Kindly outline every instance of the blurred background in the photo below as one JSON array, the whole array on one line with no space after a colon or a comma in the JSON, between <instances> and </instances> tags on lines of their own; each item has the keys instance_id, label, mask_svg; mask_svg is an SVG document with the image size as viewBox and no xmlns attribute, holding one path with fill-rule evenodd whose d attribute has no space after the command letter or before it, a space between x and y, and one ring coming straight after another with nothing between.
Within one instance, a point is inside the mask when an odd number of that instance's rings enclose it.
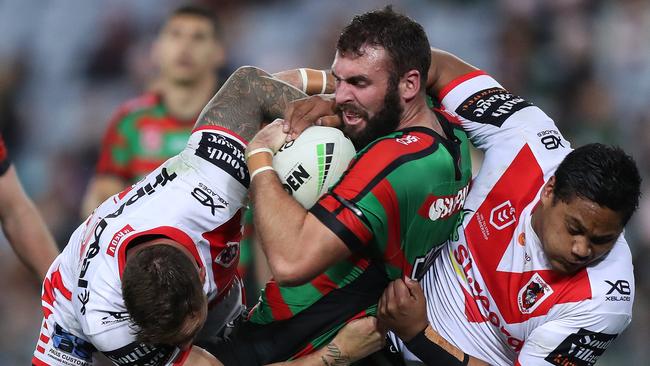
<instances>
[{"instance_id":1,"label":"blurred background","mask_svg":"<svg viewBox=\"0 0 650 366\"><path fill-rule=\"evenodd\" d=\"M574 147L590 142L616 143L635 157L645 179L642 205L625 232L634 256L637 294L633 322L601 358L600 365L643 365L650 361L650 265L650 162L650 16L650 0L518 0L394 1L395 8L423 24L432 45L456 54L495 76L506 88L540 106L557 124ZM60 247L80 222L80 202L97 161L100 142L114 109L124 101L140 94L150 83L155 68L149 54L151 43L168 13L185 2L166 0L51 0L0 0L0 128L21 181L44 217ZM344 1L340 0L272 1L215 0L197 2L213 8L220 18L227 62L222 78L241 65L255 65L272 72L299 67L329 68L338 33L354 14L384 6L386 1ZM40 287L18 261L5 240L0 242L0 365L29 365L40 325Z\"/></svg>"}]
</instances>

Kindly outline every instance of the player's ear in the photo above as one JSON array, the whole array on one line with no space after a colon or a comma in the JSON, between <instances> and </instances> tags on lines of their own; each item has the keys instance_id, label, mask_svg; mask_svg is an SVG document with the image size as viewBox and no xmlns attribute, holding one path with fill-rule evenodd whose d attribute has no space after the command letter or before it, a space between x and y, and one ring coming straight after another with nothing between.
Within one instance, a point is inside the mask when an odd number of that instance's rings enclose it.
<instances>
[{"instance_id":1,"label":"player's ear","mask_svg":"<svg viewBox=\"0 0 650 366\"><path fill-rule=\"evenodd\" d=\"M419 93L421 84L420 75L419 71L413 69L406 72L400 79L398 88L402 98L408 101L412 99Z\"/></svg>"},{"instance_id":2,"label":"player's ear","mask_svg":"<svg viewBox=\"0 0 650 366\"><path fill-rule=\"evenodd\" d=\"M553 191L555 186L556 177L554 176L553 175L543 187L540 195L541 195L540 199L542 203L543 204L548 204L552 203L554 195Z\"/></svg>"}]
</instances>

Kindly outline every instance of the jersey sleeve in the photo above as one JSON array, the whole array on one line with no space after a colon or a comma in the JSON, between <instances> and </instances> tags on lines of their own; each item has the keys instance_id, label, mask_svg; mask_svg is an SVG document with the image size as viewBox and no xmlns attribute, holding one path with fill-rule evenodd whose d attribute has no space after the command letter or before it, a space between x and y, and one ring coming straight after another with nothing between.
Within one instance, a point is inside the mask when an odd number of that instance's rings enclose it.
<instances>
[{"instance_id":1,"label":"jersey sleeve","mask_svg":"<svg viewBox=\"0 0 650 366\"><path fill-rule=\"evenodd\" d=\"M127 137L121 129L121 123L126 114L120 108L112 118L102 140L96 172L98 174L115 176L127 181L133 180L133 175L130 171L129 166L131 162L132 156L131 148Z\"/></svg>"},{"instance_id":2,"label":"jersey sleeve","mask_svg":"<svg viewBox=\"0 0 650 366\"><path fill-rule=\"evenodd\" d=\"M546 323L534 330L525 342L515 365L593 365L619 334L627 327L631 320L631 314L603 313L582 313L578 316L567 319L558 319Z\"/></svg>"},{"instance_id":3,"label":"jersey sleeve","mask_svg":"<svg viewBox=\"0 0 650 366\"><path fill-rule=\"evenodd\" d=\"M501 146L507 142L514 141L538 144L545 150L554 150L559 147L568 147L568 143L562 137L554 123L543 111L528 101L508 91L494 79L481 70L477 70L455 79L441 90L438 96L445 111L457 119L467 133L473 145L484 151L492 147ZM531 146L534 151L536 146Z\"/></svg>"},{"instance_id":4,"label":"jersey sleeve","mask_svg":"<svg viewBox=\"0 0 650 366\"><path fill-rule=\"evenodd\" d=\"M11 165L11 162L9 158L8 152L3 138L1 134L0 136L0 176L4 175L7 171Z\"/></svg>"}]
</instances>

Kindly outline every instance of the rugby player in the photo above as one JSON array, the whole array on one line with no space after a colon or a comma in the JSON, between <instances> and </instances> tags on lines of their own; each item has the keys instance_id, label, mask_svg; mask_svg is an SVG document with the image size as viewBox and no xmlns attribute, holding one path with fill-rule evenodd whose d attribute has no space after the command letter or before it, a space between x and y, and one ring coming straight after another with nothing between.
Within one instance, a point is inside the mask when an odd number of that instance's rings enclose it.
<instances>
[{"instance_id":1,"label":"rugby player","mask_svg":"<svg viewBox=\"0 0 650 366\"><path fill-rule=\"evenodd\" d=\"M166 160L182 151L186 144L200 111L215 93L219 86L218 71L225 63L225 54L221 41L215 13L202 7L190 5L177 8L169 15L152 46L151 58L157 67L157 74L150 89L143 94L122 104L113 115L103 139L95 174L88 187L82 205L82 217L86 218L104 200L144 177Z\"/></svg>"},{"instance_id":2,"label":"rugby player","mask_svg":"<svg viewBox=\"0 0 650 366\"><path fill-rule=\"evenodd\" d=\"M206 348L226 365L248 365L279 361L302 356L326 344L347 321L361 314L372 314L388 280L422 274L419 264L432 247L444 243L453 228L466 194L471 173L467 137L445 114L430 109L426 102L425 87L430 61L429 43L421 25L387 8L355 17L339 38L332 73L336 81L335 98L329 109L336 107L344 122L344 131L351 138L359 152L340 181L308 211L285 192L276 174L270 169L272 154L285 140L282 123L274 122L257 134L248 147L248 165L252 175L251 192L256 229L274 275L247 320L240 325L226 342ZM429 214L430 205L438 197L450 198L445 211L435 217Z\"/></svg>"},{"instance_id":3,"label":"rugby player","mask_svg":"<svg viewBox=\"0 0 650 366\"><path fill-rule=\"evenodd\" d=\"M591 143L573 150L550 117L530 102L509 92L486 73L443 51L433 50L430 74L430 91L439 98L446 111L463 126L475 146L485 152L485 159L468 195L458 227L448 243L427 260L433 263L421 282L423 291L416 282L399 280L391 283L380 301L378 313L382 324L394 330L398 345L407 360L420 360L432 365L447 360L451 366L482 359L492 365L593 365L613 341L630 324L635 290L631 253L623 235L623 228L639 205L640 178L635 162L619 148Z\"/></svg>"},{"instance_id":4,"label":"rugby player","mask_svg":"<svg viewBox=\"0 0 650 366\"><path fill-rule=\"evenodd\" d=\"M117 365L193 365L202 362L216 362L213 357L192 345L194 341L212 339L221 334L228 323L240 315L242 308L240 283L236 275L241 229L240 218L250 180L244 159L245 146L259 128L262 121L281 117L287 102L306 96L301 91L254 67L242 67L231 76L202 112L184 150L164 163L137 183L110 197L74 232L67 246L50 267L44 282L42 300L44 319L32 362L37 365L91 365L106 357ZM359 322L361 331L351 333L368 336L367 347L379 344L376 329ZM350 351L342 357L355 357Z\"/></svg>"}]
</instances>

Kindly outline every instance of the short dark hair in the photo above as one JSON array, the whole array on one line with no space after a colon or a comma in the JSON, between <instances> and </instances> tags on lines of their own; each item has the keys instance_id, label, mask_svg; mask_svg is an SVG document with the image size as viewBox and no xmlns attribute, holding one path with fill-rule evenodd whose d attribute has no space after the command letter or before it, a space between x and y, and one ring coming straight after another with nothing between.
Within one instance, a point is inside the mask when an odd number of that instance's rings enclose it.
<instances>
[{"instance_id":1,"label":"short dark hair","mask_svg":"<svg viewBox=\"0 0 650 366\"><path fill-rule=\"evenodd\" d=\"M191 4L186 4L188 5L183 5L174 9L168 17L168 19L178 16L186 15L200 17L205 19L211 23L216 38L219 38L221 33L221 26L215 11L209 8L197 5Z\"/></svg>"},{"instance_id":2,"label":"short dark hair","mask_svg":"<svg viewBox=\"0 0 650 366\"><path fill-rule=\"evenodd\" d=\"M415 69L420 72L421 90L425 89L428 71L431 61L431 54L429 42L422 26L408 17L394 11L390 5L382 9L355 16L350 23L343 30L337 42L337 50L341 53L352 52L357 55L361 55L361 48L366 45L383 47L392 59L392 70L397 79L410 70Z\"/></svg>"},{"instance_id":3,"label":"short dark hair","mask_svg":"<svg viewBox=\"0 0 650 366\"><path fill-rule=\"evenodd\" d=\"M568 203L575 197L580 197L591 201L608 208L621 214L622 224L626 224L639 205L641 179L635 161L620 148L597 143L593 143L579 147L566 156L555 172L554 202L558 199Z\"/></svg>"},{"instance_id":4,"label":"short dark hair","mask_svg":"<svg viewBox=\"0 0 650 366\"><path fill-rule=\"evenodd\" d=\"M134 332L138 341L151 344L179 345L189 341L196 335L183 331L188 319L199 314L207 301L198 272L191 259L180 250L169 245L154 245L140 251L133 256L128 258L122 276L122 292L124 301L132 323L136 326Z\"/></svg>"}]
</instances>

